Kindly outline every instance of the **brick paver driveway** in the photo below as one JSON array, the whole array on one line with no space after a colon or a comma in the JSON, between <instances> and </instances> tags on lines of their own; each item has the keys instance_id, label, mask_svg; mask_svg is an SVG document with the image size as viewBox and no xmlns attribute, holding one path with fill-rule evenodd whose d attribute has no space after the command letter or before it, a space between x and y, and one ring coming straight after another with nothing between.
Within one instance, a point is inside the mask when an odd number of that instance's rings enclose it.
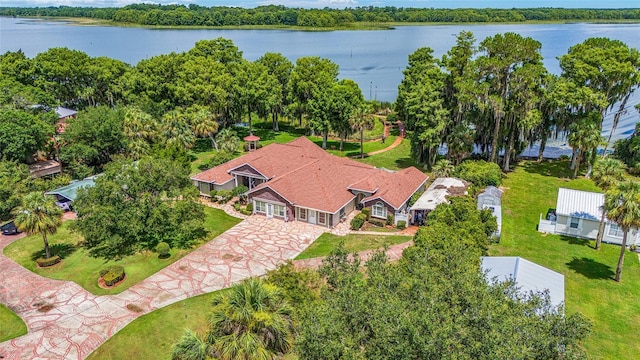
<instances>
[{"instance_id":1,"label":"brick paver driveway","mask_svg":"<svg viewBox=\"0 0 640 360\"><path fill-rule=\"evenodd\" d=\"M0 344L0 355L7 359L83 359L110 337L138 316L186 298L228 287L234 283L249 277L261 275L287 260L295 257L323 232L324 228L297 222L285 223L281 221L257 216L252 216L173 264L117 295L97 296L89 293L75 283L44 278L25 269L3 255L0 255L0 301L14 311L26 322L29 334ZM0 236L0 253L14 238ZM129 310L126 305L135 305L144 311L137 313Z\"/></svg>"}]
</instances>

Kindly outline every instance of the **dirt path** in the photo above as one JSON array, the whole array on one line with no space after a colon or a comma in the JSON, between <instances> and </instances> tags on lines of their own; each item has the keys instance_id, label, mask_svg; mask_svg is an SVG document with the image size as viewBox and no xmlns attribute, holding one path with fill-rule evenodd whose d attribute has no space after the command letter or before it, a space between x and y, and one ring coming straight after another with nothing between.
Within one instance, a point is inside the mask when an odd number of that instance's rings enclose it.
<instances>
[{"instance_id":1,"label":"dirt path","mask_svg":"<svg viewBox=\"0 0 640 360\"><path fill-rule=\"evenodd\" d=\"M401 121L397 121L397 124L400 130L400 134L391 145L383 149L371 152L366 154L366 156L371 156L386 152L391 150L395 148L401 144L405 134L405 130L404 125ZM384 134L384 138L388 138L390 134L390 130L391 126L387 124L385 120Z\"/></svg>"}]
</instances>

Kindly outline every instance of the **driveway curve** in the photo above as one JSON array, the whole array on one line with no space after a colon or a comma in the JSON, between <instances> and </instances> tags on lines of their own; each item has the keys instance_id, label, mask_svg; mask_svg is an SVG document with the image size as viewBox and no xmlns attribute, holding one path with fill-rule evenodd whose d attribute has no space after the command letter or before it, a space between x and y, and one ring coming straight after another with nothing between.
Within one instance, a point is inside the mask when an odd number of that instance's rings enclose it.
<instances>
[{"instance_id":1,"label":"driveway curve","mask_svg":"<svg viewBox=\"0 0 640 360\"><path fill-rule=\"evenodd\" d=\"M0 253L0 301L25 320L28 328L28 334L0 344L0 358L7 359L84 359L105 341L137 317L157 309L187 298L224 288L249 277L262 275L285 261L297 256L326 229L298 222L285 223L278 220L253 215L169 266L117 295L95 296L73 282L54 280L42 277L25 269ZM21 237L8 237L0 235L0 252L9 244Z\"/></svg>"}]
</instances>

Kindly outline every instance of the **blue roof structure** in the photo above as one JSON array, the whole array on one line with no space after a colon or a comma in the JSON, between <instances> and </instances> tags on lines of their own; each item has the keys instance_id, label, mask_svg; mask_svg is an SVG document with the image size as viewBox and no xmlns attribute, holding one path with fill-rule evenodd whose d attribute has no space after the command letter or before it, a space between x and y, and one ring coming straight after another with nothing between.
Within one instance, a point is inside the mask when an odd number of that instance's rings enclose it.
<instances>
[{"instance_id":1,"label":"blue roof structure","mask_svg":"<svg viewBox=\"0 0 640 360\"><path fill-rule=\"evenodd\" d=\"M81 188L93 187L95 183L95 176L92 176L79 181L75 181L70 184L65 186L45 193L45 195L56 195L61 196L71 201L75 201L77 197L78 190Z\"/></svg>"}]
</instances>

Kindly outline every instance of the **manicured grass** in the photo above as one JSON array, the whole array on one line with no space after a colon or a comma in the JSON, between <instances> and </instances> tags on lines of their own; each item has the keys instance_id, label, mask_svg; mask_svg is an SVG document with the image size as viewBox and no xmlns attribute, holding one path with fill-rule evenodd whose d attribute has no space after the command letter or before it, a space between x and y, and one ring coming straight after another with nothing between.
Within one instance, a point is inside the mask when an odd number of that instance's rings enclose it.
<instances>
[{"instance_id":1,"label":"manicured grass","mask_svg":"<svg viewBox=\"0 0 640 360\"><path fill-rule=\"evenodd\" d=\"M120 359L124 360L139 359L171 359L172 346L181 338L186 328L199 332L206 332L207 318L211 308L211 302L217 291L181 301L139 317L117 333L97 349L87 358L88 360L109 359L115 360Z\"/></svg>"},{"instance_id":2,"label":"manicured grass","mask_svg":"<svg viewBox=\"0 0 640 360\"><path fill-rule=\"evenodd\" d=\"M362 159L355 159L357 160L378 167L383 167L387 169L398 170L412 166L416 166L419 170L422 168L410 157L410 140L404 138L400 145L395 148L385 152Z\"/></svg>"},{"instance_id":3,"label":"manicured grass","mask_svg":"<svg viewBox=\"0 0 640 360\"><path fill-rule=\"evenodd\" d=\"M360 141L354 137L343 143L343 151L340 151L340 141L337 139L329 139L327 142L327 151L332 154L339 156L356 157L360 155ZM383 144L380 140L369 141L363 142L363 150L365 154L371 152L383 149L391 145L395 140L397 136L389 136ZM308 136L309 139L319 146L322 146L322 137L314 136Z\"/></svg>"},{"instance_id":4,"label":"manicured grass","mask_svg":"<svg viewBox=\"0 0 640 360\"><path fill-rule=\"evenodd\" d=\"M380 248L386 245L393 245L411 241L411 236L392 235L350 234L345 236L339 236L328 233L323 233L320 237L313 242L307 249L296 257L297 260L327 256L334 249L343 241L344 247L348 252L359 252L361 251Z\"/></svg>"},{"instance_id":5,"label":"manicured grass","mask_svg":"<svg viewBox=\"0 0 640 360\"><path fill-rule=\"evenodd\" d=\"M90 257L85 250L76 246L82 239L80 235L69 230L70 220L61 225L57 233L49 237L50 246L53 254L59 254L64 260L60 263L48 268L37 268L34 259L41 256L43 252L42 238L38 235L30 236L17 241L5 248L4 254L28 269L38 274L49 278L73 281L95 295L117 294L160 270L191 252L194 249L172 249L170 259L159 259L156 253L150 251L139 254L132 255L116 261L107 261ZM239 222L240 220L230 216L220 210L206 207L205 212L207 216L205 222L205 229L210 233L205 240L210 240ZM104 289L98 286L99 271L113 264L121 265L125 268L126 276L125 281L117 287L110 289Z\"/></svg>"},{"instance_id":6,"label":"manicured grass","mask_svg":"<svg viewBox=\"0 0 640 360\"><path fill-rule=\"evenodd\" d=\"M503 185L506 190L503 196L503 221L501 242L490 249L490 255L521 256L565 275L565 299L567 313L579 312L588 318L593 324L591 336L583 343L590 357L601 359L628 359L640 353L640 344L637 340L636 331L640 322L640 313L637 301L640 297L640 266L637 254L627 252L621 283L616 283L613 279L620 250L619 246L604 244L600 251L594 250L594 241L555 235L546 235L536 231L540 214L555 206L559 187L591 191L600 191L589 179L569 180L568 162L543 163L524 162L505 178Z\"/></svg>"},{"instance_id":7,"label":"manicured grass","mask_svg":"<svg viewBox=\"0 0 640 360\"><path fill-rule=\"evenodd\" d=\"M3 304L0 304L0 343L23 335L27 333L27 327L23 320L17 315Z\"/></svg>"}]
</instances>

